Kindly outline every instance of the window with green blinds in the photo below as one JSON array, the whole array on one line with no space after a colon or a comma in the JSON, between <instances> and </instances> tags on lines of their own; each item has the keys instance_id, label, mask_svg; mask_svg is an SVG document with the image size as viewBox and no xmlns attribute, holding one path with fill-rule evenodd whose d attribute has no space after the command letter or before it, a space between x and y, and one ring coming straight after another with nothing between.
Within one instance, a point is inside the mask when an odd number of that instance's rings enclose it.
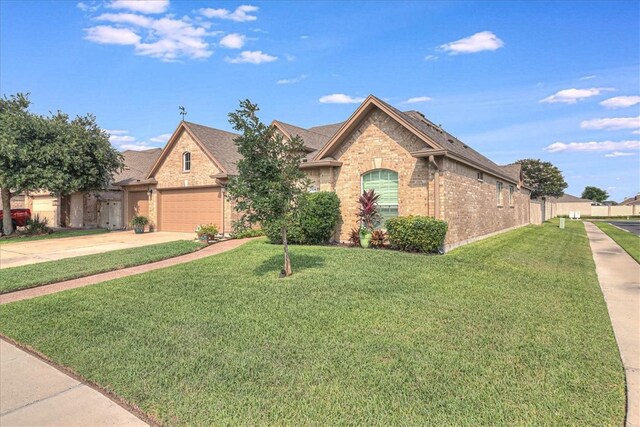
<instances>
[{"instance_id":1,"label":"window with green blinds","mask_svg":"<svg viewBox=\"0 0 640 427\"><path fill-rule=\"evenodd\" d=\"M387 218L398 217L398 176L397 172L385 169L378 169L365 173L362 177L362 187L363 191L374 190L376 194L380 195L378 202L380 213L383 219L383 225Z\"/></svg>"}]
</instances>

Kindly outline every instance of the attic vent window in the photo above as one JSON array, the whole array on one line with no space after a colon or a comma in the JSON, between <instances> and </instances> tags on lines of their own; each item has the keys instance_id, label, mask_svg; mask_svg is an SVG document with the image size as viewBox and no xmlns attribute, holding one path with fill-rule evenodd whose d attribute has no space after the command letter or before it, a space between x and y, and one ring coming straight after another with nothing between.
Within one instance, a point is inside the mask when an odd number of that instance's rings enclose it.
<instances>
[{"instance_id":1,"label":"attic vent window","mask_svg":"<svg viewBox=\"0 0 640 427\"><path fill-rule=\"evenodd\" d=\"M477 172L477 177L478 181L482 181L484 180L483 173L484 172Z\"/></svg>"},{"instance_id":2,"label":"attic vent window","mask_svg":"<svg viewBox=\"0 0 640 427\"><path fill-rule=\"evenodd\" d=\"M454 142L452 139L448 139L448 143L449 141L452 145Z\"/></svg>"},{"instance_id":3,"label":"attic vent window","mask_svg":"<svg viewBox=\"0 0 640 427\"><path fill-rule=\"evenodd\" d=\"M189 172L191 169L191 156L190 152L184 152L182 158L183 168L183 172Z\"/></svg>"}]
</instances>

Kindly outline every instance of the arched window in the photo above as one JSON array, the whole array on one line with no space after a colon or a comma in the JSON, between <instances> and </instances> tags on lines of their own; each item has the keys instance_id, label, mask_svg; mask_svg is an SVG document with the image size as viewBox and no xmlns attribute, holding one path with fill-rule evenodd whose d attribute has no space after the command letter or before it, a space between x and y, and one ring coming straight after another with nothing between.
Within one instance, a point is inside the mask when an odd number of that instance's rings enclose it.
<instances>
[{"instance_id":1,"label":"arched window","mask_svg":"<svg viewBox=\"0 0 640 427\"><path fill-rule=\"evenodd\" d=\"M373 189L375 193L380 195L378 202L380 213L383 219L383 224L387 219L398 216L398 173L391 170L383 169L377 169L368 172L362 175L362 187L363 191L367 191Z\"/></svg>"},{"instance_id":2,"label":"arched window","mask_svg":"<svg viewBox=\"0 0 640 427\"><path fill-rule=\"evenodd\" d=\"M191 168L191 156L190 152L184 152L182 157L183 169L184 172L189 172Z\"/></svg>"}]
</instances>

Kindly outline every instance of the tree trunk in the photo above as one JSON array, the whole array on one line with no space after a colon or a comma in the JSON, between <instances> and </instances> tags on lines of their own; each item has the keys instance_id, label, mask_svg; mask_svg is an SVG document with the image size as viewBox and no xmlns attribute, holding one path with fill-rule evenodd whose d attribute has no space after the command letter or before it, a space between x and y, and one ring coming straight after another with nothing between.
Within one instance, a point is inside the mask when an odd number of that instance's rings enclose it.
<instances>
[{"instance_id":1,"label":"tree trunk","mask_svg":"<svg viewBox=\"0 0 640 427\"><path fill-rule=\"evenodd\" d=\"M11 214L11 207L10 203L11 195L10 189L3 187L1 190L1 195L3 207L3 230L4 234L9 235L13 233L13 228Z\"/></svg>"},{"instance_id":2,"label":"tree trunk","mask_svg":"<svg viewBox=\"0 0 640 427\"><path fill-rule=\"evenodd\" d=\"M292 275L291 264L288 248L287 235L287 228L282 226L282 238L284 249L284 267L282 272L284 277Z\"/></svg>"}]
</instances>

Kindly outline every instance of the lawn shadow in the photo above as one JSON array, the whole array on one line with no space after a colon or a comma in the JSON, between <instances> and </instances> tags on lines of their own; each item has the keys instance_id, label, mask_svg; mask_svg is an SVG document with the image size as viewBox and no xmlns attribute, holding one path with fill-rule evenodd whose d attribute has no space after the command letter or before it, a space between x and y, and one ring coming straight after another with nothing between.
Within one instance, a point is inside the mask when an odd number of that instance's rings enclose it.
<instances>
[{"instance_id":1,"label":"lawn shadow","mask_svg":"<svg viewBox=\"0 0 640 427\"><path fill-rule=\"evenodd\" d=\"M294 273L305 269L324 266L325 265L325 261L324 257L318 256L301 254L299 255L291 254L291 262ZM284 259L284 254L277 254L267 259L260 265L253 270L256 275L262 275L271 273L276 275L279 274L283 267Z\"/></svg>"}]
</instances>

